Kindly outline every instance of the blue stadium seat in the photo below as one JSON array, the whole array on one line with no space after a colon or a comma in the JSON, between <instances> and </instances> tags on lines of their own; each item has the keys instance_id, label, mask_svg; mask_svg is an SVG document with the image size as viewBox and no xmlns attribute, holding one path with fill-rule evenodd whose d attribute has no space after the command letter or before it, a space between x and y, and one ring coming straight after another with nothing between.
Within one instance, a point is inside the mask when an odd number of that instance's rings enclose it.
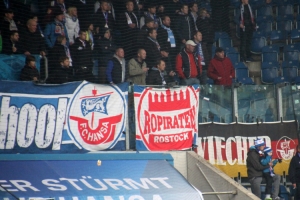
<instances>
[{"instance_id":1,"label":"blue stadium seat","mask_svg":"<svg viewBox=\"0 0 300 200\"><path fill-rule=\"evenodd\" d=\"M253 38L251 44L251 52L257 54L261 54L262 50L263 47L266 46L266 38L264 37L259 37L257 38Z\"/></svg>"},{"instance_id":2,"label":"blue stadium seat","mask_svg":"<svg viewBox=\"0 0 300 200\"><path fill-rule=\"evenodd\" d=\"M292 83L296 80L295 79L298 75L299 61L283 61L282 64L282 76L283 76L291 83Z\"/></svg>"},{"instance_id":3,"label":"blue stadium seat","mask_svg":"<svg viewBox=\"0 0 300 200\"><path fill-rule=\"evenodd\" d=\"M272 44L276 43L280 45L282 47L288 43L288 40L284 31L278 30L273 30L270 35L270 44Z\"/></svg>"},{"instance_id":4,"label":"blue stadium seat","mask_svg":"<svg viewBox=\"0 0 300 200\"><path fill-rule=\"evenodd\" d=\"M294 16L291 14L289 15L281 15L277 16L276 21L284 21L282 20L287 21L293 21L294 20Z\"/></svg>"},{"instance_id":5,"label":"blue stadium seat","mask_svg":"<svg viewBox=\"0 0 300 200\"><path fill-rule=\"evenodd\" d=\"M258 8L257 12L256 16L257 14L257 18L259 16L273 16L273 11L272 6L263 6L259 8Z\"/></svg>"},{"instance_id":6,"label":"blue stadium seat","mask_svg":"<svg viewBox=\"0 0 300 200\"><path fill-rule=\"evenodd\" d=\"M293 50L295 51L284 51L283 58L284 61L288 61L293 60L299 61L299 51L297 50Z\"/></svg>"},{"instance_id":7,"label":"blue stadium seat","mask_svg":"<svg viewBox=\"0 0 300 200\"><path fill-rule=\"evenodd\" d=\"M226 57L228 57L234 65L234 63L239 63L240 61L240 54L239 53L229 52L227 54L226 52Z\"/></svg>"},{"instance_id":8,"label":"blue stadium seat","mask_svg":"<svg viewBox=\"0 0 300 200\"><path fill-rule=\"evenodd\" d=\"M299 29L295 29L291 31L290 38L290 43L293 44L294 44L300 41L300 30Z\"/></svg>"},{"instance_id":9,"label":"blue stadium seat","mask_svg":"<svg viewBox=\"0 0 300 200\"><path fill-rule=\"evenodd\" d=\"M294 13L294 9L292 4L288 4L286 5L282 5L277 7L277 16L289 15L293 15ZM279 1L283 1L285 0L281 0Z\"/></svg>"},{"instance_id":10,"label":"blue stadium seat","mask_svg":"<svg viewBox=\"0 0 300 200\"><path fill-rule=\"evenodd\" d=\"M268 34L263 31L254 31L253 33L253 37L263 37L267 38L268 35L266 35Z\"/></svg>"},{"instance_id":11,"label":"blue stadium seat","mask_svg":"<svg viewBox=\"0 0 300 200\"><path fill-rule=\"evenodd\" d=\"M284 52L289 51L300 51L300 45L298 44L292 44L288 45L285 45L283 49Z\"/></svg>"},{"instance_id":12,"label":"blue stadium seat","mask_svg":"<svg viewBox=\"0 0 300 200\"><path fill-rule=\"evenodd\" d=\"M271 44L273 45L269 45L262 48L262 52L277 52L279 55L280 49L279 45L275 44Z\"/></svg>"},{"instance_id":13,"label":"blue stadium seat","mask_svg":"<svg viewBox=\"0 0 300 200\"><path fill-rule=\"evenodd\" d=\"M249 72L248 67L242 62L238 62L240 63L236 63L234 64L235 72L236 82L240 82L240 80L242 80L244 78L248 78L249 76Z\"/></svg>"},{"instance_id":14,"label":"blue stadium seat","mask_svg":"<svg viewBox=\"0 0 300 200\"><path fill-rule=\"evenodd\" d=\"M231 38L219 38L218 42L218 46L224 48L228 47L232 47L233 46Z\"/></svg>"},{"instance_id":15,"label":"blue stadium seat","mask_svg":"<svg viewBox=\"0 0 300 200\"><path fill-rule=\"evenodd\" d=\"M277 62L278 60L278 52L262 52L262 62Z\"/></svg>"},{"instance_id":16,"label":"blue stadium seat","mask_svg":"<svg viewBox=\"0 0 300 200\"><path fill-rule=\"evenodd\" d=\"M234 47L225 47L223 48L225 52L225 54L228 53L238 53Z\"/></svg>"},{"instance_id":17,"label":"blue stadium seat","mask_svg":"<svg viewBox=\"0 0 300 200\"><path fill-rule=\"evenodd\" d=\"M275 77L273 81L274 86L275 85L285 83L285 84L289 84L290 83L288 79L286 77L282 76L277 76L279 77Z\"/></svg>"},{"instance_id":18,"label":"blue stadium seat","mask_svg":"<svg viewBox=\"0 0 300 200\"><path fill-rule=\"evenodd\" d=\"M262 62L261 71L261 79L262 83L267 84L272 84L274 83L274 79L278 77L278 74L279 66L278 62Z\"/></svg>"},{"instance_id":19,"label":"blue stadium seat","mask_svg":"<svg viewBox=\"0 0 300 200\"><path fill-rule=\"evenodd\" d=\"M285 31L287 36L288 35L289 35L291 31L293 28L293 22L291 20L287 21L283 21L285 20L281 21L277 21L276 24L276 30L277 30Z\"/></svg>"},{"instance_id":20,"label":"blue stadium seat","mask_svg":"<svg viewBox=\"0 0 300 200\"><path fill-rule=\"evenodd\" d=\"M212 48L212 53L211 51L212 55L212 59L215 55L216 46L213 45Z\"/></svg>"},{"instance_id":21,"label":"blue stadium seat","mask_svg":"<svg viewBox=\"0 0 300 200\"><path fill-rule=\"evenodd\" d=\"M243 85L254 85L255 84L251 78L249 77L246 77L239 79L239 83Z\"/></svg>"},{"instance_id":22,"label":"blue stadium seat","mask_svg":"<svg viewBox=\"0 0 300 200\"><path fill-rule=\"evenodd\" d=\"M260 16L257 16L256 21L258 24L262 22L268 21L272 22L273 20L273 16L269 15L264 15Z\"/></svg>"},{"instance_id":23,"label":"blue stadium seat","mask_svg":"<svg viewBox=\"0 0 300 200\"><path fill-rule=\"evenodd\" d=\"M273 25L271 21L264 21L260 23L258 23L258 30L256 31L261 31L265 33L266 34L266 38L270 36L270 34L273 29Z\"/></svg>"},{"instance_id":24,"label":"blue stadium seat","mask_svg":"<svg viewBox=\"0 0 300 200\"><path fill-rule=\"evenodd\" d=\"M214 41L218 41L219 38L229 38L231 37L227 34L229 33L223 32L215 32Z\"/></svg>"}]
</instances>

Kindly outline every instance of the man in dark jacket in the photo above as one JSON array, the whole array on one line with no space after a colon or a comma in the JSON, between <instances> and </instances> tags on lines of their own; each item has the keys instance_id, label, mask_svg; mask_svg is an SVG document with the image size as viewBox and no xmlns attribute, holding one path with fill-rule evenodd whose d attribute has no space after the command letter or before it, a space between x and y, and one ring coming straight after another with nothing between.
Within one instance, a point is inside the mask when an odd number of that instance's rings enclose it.
<instances>
[{"instance_id":1,"label":"man in dark jacket","mask_svg":"<svg viewBox=\"0 0 300 200\"><path fill-rule=\"evenodd\" d=\"M96 32L98 32L105 28L108 28L112 30L114 29L114 19L111 13L108 12L109 8L108 1L104 0L101 0L101 4L100 7L96 13L94 17L94 21L96 29Z\"/></svg>"},{"instance_id":2,"label":"man in dark jacket","mask_svg":"<svg viewBox=\"0 0 300 200\"><path fill-rule=\"evenodd\" d=\"M20 42L23 48L24 54L27 55L35 54L39 54L43 56L45 55L45 43L44 39L40 33L41 32L37 31L37 23L35 20L31 19L30 18L27 22L27 29L23 32L20 35Z\"/></svg>"},{"instance_id":3,"label":"man in dark jacket","mask_svg":"<svg viewBox=\"0 0 300 200\"><path fill-rule=\"evenodd\" d=\"M156 66L156 61L161 58L164 53L166 58L167 57L167 53L166 52L162 52L161 48L157 40L157 33L156 29L149 29L148 32L148 36L145 43L145 48L147 55L146 60L147 66L148 66L150 70L149 73L151 73L151 68Z\"/></svg>"},{"instance_id":4,"label":"man in dark jacket","mask_svg":"<svg viewBox=\"0 0 300 200\"><path fill-rule=\"evenodd\" d=\"M26 64L22 70L20 76L20 80L23 81L38 81L39 79L39 72L36 67L36 60L34 56L29 55L29 56L26 57L25 64Z\"/></svg>"},{"instance_id":5,"label":"man in dark jacket","mask_svg":"<svg viewBox=\"0 0 300 200\"><path fill-rule=\"evenodd\" d=\"M260 161L260 158L264 156L264 155L263 151L266 145L265 144L264 140L260 138L257 138L254 142L255 145L250 147L248 154L247 152L247 157L246 161L248 177L249 181L251 185L251 189L253 194L260 198L261 196L260 184L262 183L263 170L268 168L274 164L271 161L268 166L263 166Z\"/></svg>"},{"instance_id":6,"label":"man in dark jacket","mask_svg":"<svg viewBox=\"0 0 300 200\"><path fill-rule=\"evenodd\" d=\"M297 151L295 155L290 162L289 169L288 174L289 172L289 177L294 189L296 189L296 193L294 199L296 200L300 199L300 145L297 146Z\"/></svg>"},{"instance_id":7,"label":"man in dark jacket","mask_svg":"<svg viewBox=\"0 0 300 200\"><path fill-rule=\"evenodd\" d=\"M78 80L86 80L91 82L95 82L92 72L93 63L92 62L92 52L91 48L90 43L86 41L86 32L81 30L79 32L79 36L71 47L71 53L73 60L73 66L75 67L76 71L76 75Z\"/></svg>"},{"instance_id":8,"label":"man in dark jacket","mask_svg":"<svg viewBox=\"0 0 300 200\"><path fill-rule=\"evenodd\" d=\"M188 5L183 4L181 8L181 12L179 12L176 21L176 26L175 30L177 34L176 36L178 41L178 47L181 49L185 44L187 40L192 40L193 38L193 34L195 31L195 24L193 20L189 15L189 10Z\"/></svg>"},{"instance_id":9,"label":"man in dark jacket","mask_svg":"<svg viewBox=\"0 0 300 200\"><path fill-rule=\"evenodd\" d=\"M148 36L148 30L154 28L154 20L151 18L146 18L145 20L145 24L141 29L138 34L137 39L137 44L138 48L144 48L145 42Z\"/></svg>"},{"instance_id":10,"label":"man in dark jacket","mask_svg":"<svg viewBox=\"0 0 300 200\"><path fill-rule=\"evenodd\" d=\"M200 9L200 14L198 18L197 19L196 24L199 32L200 31L202 34L202 46L208 50L203 52L204 54L205 62L208 66L209 61L210 63L212 52L212 48L214 37L214 33L213 26L211 18L209 14L205 8L201 8L203 9Z\"/></svg>"},{"instance_id":11,"label":"man in dark jacket","mask_svg":"<svg viewBox=\"0 0 300 200\"><path fill-rule=\"evenodd\" d=\"M3 48L2 53L11 55L12 54L19 54L23 53L22 50L21 44L19 42L19 33L16 31L11 31L9 39L4 39L3 42Z\"/></svg>"},{"instance_id":12,"label":"man in dark jacket","mask_svg":"<svg viewBox=\"0 0 300 200\"><path fill-rule=\"evenodd\" d=\"M4 18L0 20L1 34L3 39L9 39L10 35L10 31L18 31L17 23L14 20L14 14L12 10L11 9L7 9L6 11L5 9L5 16Z\"/></svg>"},{"instance_id":13,"label":"man in dark jacket","mask_svg":"<svg viewBox=\"0 0 300 200\"><path fill-rule=\"evenodd\" d=\"M129 0L126 3L126 10L123 14L122 12L119 22L120 22L120 27L119 25L122 35L122 41L123 45L122 46L124 47L126 60L128 60L134 57L137 49L137 45L136 42L137 36L139 29L139 25L138 18L134 12L133 13L134 5L133 1Z\"/></svg>"},{"instance_id":14,"label":"man in dark jacket","mask_svg":"<svg viewBox=\"0 0 300 200\"><path fill-rule=\"evenodd\" d=\"M208 72L207 74L209 78L213 79L215 84L218 85L225 85L230 86L232 83L232 79L235 78L235 71L233 66L229 58L225 57L224 53L224 49L220 47L218 47L215 52L215 57L212 59L208 68Z\"/></svg>"},{"instance_id":15,"label":"man in dark jacket","mask_svg":"<svg viewBox=\"0 0 300 200\"><path fill-rule=\"evenodd\" d=\"M63 56L58 59L60 60L57 60L57 64L58 62L61 64L59 64L54 67L53 68L54 72L47 82L55 84L60 84L69 82L74 81L74 79L73 75L72 70L70 67L70 62L68 57L64 56Z\"/></svg>"},{"instance_id":16,"label":"man in dark jacket","mask_svg":"<svg viewBox=\"0 0 300 200\"><path fill-rule=\"evenodd\" d=\"M167 81L166 73L164 73L164 71L166 67L166 63L161 59L160 58L157 62L157 66L152 68L152 72L148 75L147 80L147 85L167 85L168 82Z\"/></svg>"},{"instance_id":17,"label":"man in dark jacket","mask_svg":"<svg viewBox=\"0 0 300 200\"><path fill-rule=\"evenodd\" d=\"M121 48L117 48L115 54L111 60L110 59L107 65L106 72L107 83L114 84L122 83L126 81L127 81L128 75L128 70L126 67L126 63L124 57L124 50Z\"/></svg>"}]
</instances>

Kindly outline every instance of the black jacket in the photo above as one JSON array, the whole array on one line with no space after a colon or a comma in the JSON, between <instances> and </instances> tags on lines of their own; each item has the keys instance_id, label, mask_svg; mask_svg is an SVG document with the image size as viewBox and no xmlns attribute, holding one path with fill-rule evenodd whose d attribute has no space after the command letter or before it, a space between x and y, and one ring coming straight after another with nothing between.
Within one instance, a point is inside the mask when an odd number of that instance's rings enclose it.
<instances>
[{"instance_id":1,"label":"black jacket","mask_svg":"<svg viewBox=\"0 0 300 200\"><path fill-rule=\"evenodd\" d=\"M115 57L114 56L111 60L113 63L113 67L111 72L112 80L114 84L117 84L122 82L122 66L119 60ZM126 81L128 78L129 72L127 66L125 66L125 77L124 81Z\"/></svg>"},{"instance_id":2,"label":"black jacket","mask_svg":"<svg viewBox=\"0 0 300 200\"><path fill-rule=\"evenodd\" d=\"M99 67L106 67L109 60L114 54L116 49L116 45L113 42L113 41L103 37L102 39L97 42L95 47L98 53L99 59Z\"/></svg>"},{"instance_id":3,"label":"black jacket","mask_svg":"<svg viewBox=\"0 0 300 200\"><path fill-rule=\"evenodd\" d=\"M147 54L146 58L145 62L146 60L147 65L150 69L155 66L156 66L156 64L157 60L161 58L160 50L157 47L156 43L151 40L152 39L147 38L145 44L145 46L144 47Z\"/></svg>"},{"instance_id":4,"label":"black jacket","mask_svg":"<svg viewBox=\"0 0 300 200\"><path fill-rule=\"evenodd\" d=\"M257 151L256 149L251 147L249 150L248 154L247 152L247 157L246 161L248 177L250 179L256 177L262 177L263 175L263 170L269 168L269 165L265 166L263 166L260 162L260 155Z\"/></svg>"},{"instance_id":5,"label":"black jacket","mask_svg":"<svg viewBox=\"0 0 300 200\"><path fill-rule=\"evenodd\" d=\"M167 84L167 77L164 75L165 84L163 84L163 81L159 70L155 67L153 69L152 67L152 72L150 73L149 74L147 77L146 81L147 85L163 85Z\"/></svg>"},{"instance_id":6,"label":"black jacket","mask_svg":"<svg viewBox=\"0 0 300 200\"><path fill-rule=\"evenodd\" d=\"M33 81L33 78L36 77L37 77L38 80L39 78L39 73L37 69L36 68L32 68L26 65L25 65L23 69L21 70L20 79L22 81Z\"/></svg>"},{"instance_id":7,"label":"black jacket","mask_svg":"<svg viewBox=\"0 0 300 200\"><path fill-rule=\"evenodd\" d=\"M195 31L195 24L192 18L188 15L178 14L177 18L176 19L176 28L175 28L177 35L174 37L178 39L178 42L182 43L181 42L184 38L186 41L189 40L193 39L193 35Z\"/></svg>"},{"instance_id":8,"label":"black jacket","mask_svg":"<svg viewBox=\"0 0 300 200\"><path fill-rule=\"evenodd\" d=\"M102 28L103 29L108 27L105 27L106 23L106 21L103 13L100 7L96 13L95 13L93 22L95 23L94 25L95 27L99 27L101 32ZM113 30L114 28L114 24L115 24L112 14L107 12L107 24L109 29Z\"/></svg>"},{"instance_id":9,"label":"black jacket","mask_svg":"<svg viewBox=\"0 0 300 200\"><path fill-rule=\"evenodd\" d=\"M72 72L72 68L63 68L60 66L56 66L58 67L54 67L54 69L55 73L54 73L48 78L47 82L49 83L56 84L60 84L69 82L74 81L74 78Z\"/></svg>"},{"instance_id":10,"label":"black jacket","mask_svg":"<svg viewBox=\"0 0 300 200\"><path fill-rule=\"evenodd\" d=\"M146 25L144 25L138 33L137 40L137 44L138 48L144 48L144 46L148 36L148 29Z\"/></svg>"},{"instance_id":11,"label":"black jacket","mask_svg":"<svg viewBox=\"0 0 300 200\"><path fill-rule=\"evenodd\" d=\"M91 47L89 43L85 41L85 47L83 44L77 37L74 43L71 47L71 49L70 49L73 61L73 66L77 68L83 67L83 66L88 68L88 71L92 71L92 52Z\"/></svg>"},{"instance_id":12,"label":"black jacket","mask_svg":"<svg viewBox=\"0 0 300 200\"><path fill-rule=\"evenodd\" d=\"M202 34L202 38L203 36L202 42L211 43L213 43L214 37L214 33L213 26L211 18L201 18L200 15L197 19L196 24L198 29Z\"/></svg>"},{"instance_id":13,"label":"black jacket","mask_svg":"<svg viewBox=\"0 0 300 200\"><path fill-rule=\"evenodd\" d=\"M3 44L2 53L10 55L13 54L21 54L23 53L22 44L21 46L20 42L15 42L14 45L14 47L18 50L15 52L12 51L13 44L11 40L9 39L3 39Z\"/></svg>"},{"instance_id":14,"label":"black jacket","mask_svg":"<svg viewBox=\"0 0 300 200\"><path fill-rule=\"evenodd\" d=\"M41 51L45 51L45 41L38 30L37 31L33 33L28 31L29 30L26 30L20 34L20 42L23 48L24 53L25 52L27 51L31 54L40 54Z\"/></svg>"},{"instance_id":15,"label":"black jacket","mask_svg":"<svg viewBox=\"0 0 300 200\"><path fill-rule=\"evenodd\" d=\"M168 34L167 30L166 30L160 26L157 31L157 40L160 45L161 49L161 51L163 51L170 52L171 46L169 41L168 40ZM174 35L174 32L173 33Z\"/></svg>"},{"instance_id":16,"label":"black jacket","mask_svg":"<svg viewBox=\"0 0 300 200\"><path fill-rule=\"evenodd\" d=\"M290 162L289 169L289 176L290 180L292 183L292 184L296 183L300 183L300 158L298 154L298 151L297 153L292 159Z\"/></svg>"}]
</instances>

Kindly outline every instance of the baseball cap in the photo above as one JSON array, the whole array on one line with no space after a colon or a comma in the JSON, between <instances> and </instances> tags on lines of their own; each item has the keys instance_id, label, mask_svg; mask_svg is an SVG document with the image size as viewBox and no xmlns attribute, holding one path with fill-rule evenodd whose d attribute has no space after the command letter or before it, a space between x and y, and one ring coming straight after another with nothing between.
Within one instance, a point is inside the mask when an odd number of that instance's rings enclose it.
<instances>
[{"instance_id":1,"label":"baseball cap","mask_svg":"<svg viewBox=\"0 0 300 200\"><path fill-rule=\"evenodd\" d=\"M190 40L189 40L184 44L189 45L196 46L197 45L194 41Z\"/></svg>"}]
</instances>

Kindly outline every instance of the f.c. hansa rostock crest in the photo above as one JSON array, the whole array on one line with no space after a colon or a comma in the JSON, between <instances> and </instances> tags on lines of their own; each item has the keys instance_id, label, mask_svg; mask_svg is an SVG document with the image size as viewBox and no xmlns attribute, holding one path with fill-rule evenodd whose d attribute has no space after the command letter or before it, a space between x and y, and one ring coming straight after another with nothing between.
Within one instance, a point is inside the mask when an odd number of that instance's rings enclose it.
<instances>
[{"instance_id":1,"label":"f.c. hansa rostock crest","mask_svg":"<svg viewBox=\"0 0 300 200\"><path fill-rule=\"evenodd\" d=\"M77 143L79 145L85 149L91 151L104 150L111 147L115 142L116 140L124 130L125 126L125 114L127 109L125 100L122 91L121 92L117 86L108 86L92 84L84 82L75 94L74 97L70 103L68 119L68 127L71 135Z\"/></svg>"}]
</instances>

